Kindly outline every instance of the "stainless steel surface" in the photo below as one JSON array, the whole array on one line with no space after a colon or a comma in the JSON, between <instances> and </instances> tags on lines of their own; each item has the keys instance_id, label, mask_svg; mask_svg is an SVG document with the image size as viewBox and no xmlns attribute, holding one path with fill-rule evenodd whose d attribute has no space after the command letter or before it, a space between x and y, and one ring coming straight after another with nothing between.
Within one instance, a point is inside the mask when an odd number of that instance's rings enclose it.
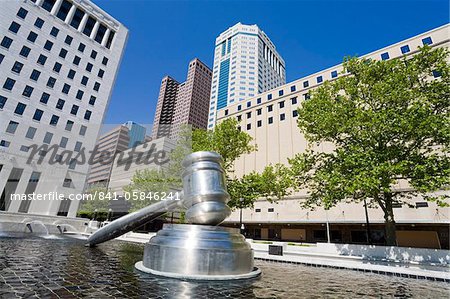
<instances>
[{"instance_id":1,"label":"stainless steel surface","mask_svg":"<svg viewBox=\"0 0 450 299\"><path fill-rule=\"evenodd\" d=\"M192 205L186 212L186 219L189 223L198 224L215 225L219 224L229 216L231 212L230 208L226 204L230 198L226 190L226 184L224 172L221 166L222 160L221 156L214 152L196 152L187 156L183 162L184 171L183 174L183 187L185 203L186 206Z\"/></svg>"},{"instance_id":2,"label":"stainless steel surface","mask_svg":"<svg viewBox=\"0 0 450 299\"><path fill-rule=\"evenodd\" d=\"M216 276L240 275L254 271L253 258L253 252L250 245L246 242L244 237L240 234L238 229L213 226L199 225L165 224L163 228L146 244L144 251L143 266L160 274L167 273L167 276L175 277L180 275L186 278L205 275Z\"/></svg>"},{"instance_id":3,"label":"stainless steel surface","mask_svg":"<svg viewBox=\"0 0 450 299\"><path fill-rule=\"evenodd\" d=\"M87 246L94 246L98 244L118 237L148 222L177 207L181 207L188 208L186 215L186 219L191 223L214 225L221 223L231 212L229 208L226 204L229 199L229 195L226 191L225 177L221 164L222 160L219 154L212 152L196 152L189 155L184 159L183 165L185 169L182 176L184 195L180 196L181 200L168 200L159 202L122 217L113 221L100 229L90 236L87 241Z\"/></svg>"},{"instance_id":4,"label":"stainless steel surface","mask_svg":"<svg viewBox=\"0 0 450 299\"><path fill-rule=\"evenodd\" d=\"M180 200L166 200L150 205L135 212L126 215L113 221L95 232L88 238L86 245L91 247L109 240L116 238L160 216L166 212L179 206L182 204L182 199Z\"/></svg>"}]
</instances>

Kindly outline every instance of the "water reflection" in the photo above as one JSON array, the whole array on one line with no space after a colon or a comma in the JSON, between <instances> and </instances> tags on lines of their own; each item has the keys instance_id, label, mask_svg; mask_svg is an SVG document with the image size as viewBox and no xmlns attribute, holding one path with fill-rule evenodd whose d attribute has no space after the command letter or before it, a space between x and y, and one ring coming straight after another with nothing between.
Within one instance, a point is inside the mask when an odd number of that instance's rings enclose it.
<instances>
[{"instance_id":1,"label":"water reflection","mask_svg":"<svg viewBox=\"0 0 450 299\"><path fill-rule=\"evenodd\" d=\"M108 242L95 248L85 248L83 241L65 237L59 240L45 239L37 237L0 238L0 282L0 298L23 297L102 298L111 296L119 298L291 298L352 298L356 297L375 298L448 298L449 290L448 284L426 281L384 276L350 271L257 261L257 266L263 270L262 277L254 280L227 282L196 282L162 278L140 272L134 269L134 264L142 258L143 245L120 242Z\"/></svg>"}]
</instances>

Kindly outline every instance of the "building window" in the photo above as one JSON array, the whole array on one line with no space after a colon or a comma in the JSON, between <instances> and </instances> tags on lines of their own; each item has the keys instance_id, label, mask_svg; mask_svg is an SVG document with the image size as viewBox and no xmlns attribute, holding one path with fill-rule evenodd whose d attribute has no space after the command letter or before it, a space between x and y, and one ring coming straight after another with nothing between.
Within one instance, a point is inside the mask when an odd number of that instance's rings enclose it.
<instances>
[{"instance_id":1,"label":"building window","mask_svg":"<svg viewBox=\"0 0 450 299\"><path fill-rule=\"evenodd\" d=\"M51 41L47 40L44 46L44 50L45 49L49 51L51 51L52 47L53 47L53 43Z\"/></svg>"},{"instance_id":2,"label":"building window","mask_svg":"<svg viewBox=\"0 0 450 299\"><path fill-rule=\"evenodd\" d=\"M44 20L40 19L42 18L37 18L34 24L34 26L40 29L41 29L44 23Z\"/></svg>"},{"instance_id":3,"label":"building window","mask_svg":"<svg viewBox=\"0 0 450 299\"><path fill-rule=\"evenodd\" d=\"M238 104L237 111L239 111L243 108L241 107L243 106L239 105Z\"/></svg>"},{"instance_id":4,"label":"building window","mask_svg":"<svg viewBox=\"0 0 450 299\"><path fill-rule=\"evenodd\" d=\"M94 39L94 40L101 44L102 41L105 34L107 30L107 27L102 24L99 25L95 38Z\"/></svg>"},{"instance_id":5,"label":"building window","mask_svg":"<svg viewBox=\"0 0 450 299\"><path fill-rule=\"evenodd\" d=\"M317 83L322 83L323 81L323 77L321 76L319 76L315 79L317 79Z\"/></svg>"},{"instance_id":6,"label":"building window","mask_svg":"<svg viewBox=\"0 0 450 299\"><path fill-rule=\"evenodd\" d=\"M247 112L246 114L246 118L249 119L251 118L251 112Z\"/></svg>"},{"instance_id":7,"label":"building window","mask_svg":"<svg viewBox=\"0 0 450 299\"><path fill-rule=\"evenodd\" d=\"M108 62L108 58L107 57L103 57L102 62L102 64L106 66Z\"/></svg>"},{"instance_id":8,"label":"building window","mask_svg":"<svg viewBox=\"0 0 450 299\"><path fill-rule=\"evenodd\" d=\"M57 0L44 0L41 6L41 7L49 12L51 12L52 9L56 1Z\"/></svg>"},{"instance_id":9,"label":"building window","mask_svg":"<svg viewBox=\"0 0 450 299\"><path fill-rule=\"evenodd\" d=\"M98 77L101 78L103 78L104 74L104 70L100 69L99 69L98 73Z\"/></svg>"},{"instance_id":10,"label":"building window","mask_svg":"<svg viewBox=\"0 0 450 299\"><path fill-rule=\"evenodd\" d=\"M309 87L309 81L304 81L303 84L304 89L305 88Z\"/></svg>"},{"instance_id":11,"label":"building window","mask_svg":"<svg viewBox=\"0 0 450 299\"><path fill-rule=\"evenodd\" d=\"M73 28L78 29L79 25L80 25L81 21L85 14L81 9L77 8L71 21L70 24Z\"/></svg>"},{"instance_id":12,"label":"building window","mask_svg":"<svg viewBox=\"0 0 450 299\"><path fill-rule=\"evenodd\" d=\"M16 81L10 78L7 78L3 86L4 89L9 90L11 91L13 88L16 82Z\"/></svg>"},{"instance_id":13,"label":"building window","mask_svg":"<svg viewBox=\"0 0 450 299\"><path fill-rule=\"evenodd\" d=\"M72 45L71 44L73 40L73 38L71 36L67 35L65 39L65 43L68 45Z\"/></svg>"},{"instance_id":14,"label":"building window","mask_svg":"<svg viewBox=\"0 0 450 299\"><path fill-rule=\"evenodd\" d=\"M310 99L310 95L311 94L307 93L302 96L304 96L304 100L309 100Z\"/></svg>"},{"instance_id":15,"label":"building window","mask_svg":"<svg viewBox=\"0 0 450 299\"><path fill-rule=\"evenodd\" d=\"M1 140L0 143L0 147L6 147L6 148L10 146L10 142L5 140Z\"/></svg>"},{"instance_id":16,"label":"building window","mask_svg":"<svg viewBox=\"0 0 450 299\"><path fill-rule=\"evenodd\" d=\"M25 46L23 46L19 54L24 57L27 58L31 50L31 49Z\"/></svg>"},{"instance_id":17,"label":"building window","mask_svg":"<svg viewBox=\"0 0 450 299\"><path fill-rule=\"evenodd\" d=\"M3 61L5 56L2 54L0 54L0 65Z\"/></svg>"},{"instance_id":18,"label":"building window","mask_svg":"<svg viewBox=\"0 0 450 299\"><path fill-rule=\"evenodd\" d=\"M251 124L247 124L247 130L250 130L251 128Z\"/></svg>"},{"instance_id":19,"label":"building window","mask_svg":"<svg viewBox=\"0 0 450 299\"><path fill-rule=\"evenodd\" d=\"M76 95L76 99L81 100L82 100L82 98L84 94L85 93L81 90L78 90Z\"/></svg>"},{"instance_id":20,"label":"building window","mask_svg":"<svg viewBox=\"0 0 450 299\"><path fill-rule=\"evenodd\" d=\"M63 148L66 148L68 142L68 138L64 137L62 137L60 141L59 146Z\"/></svg>"},{"instance_id":21,"label":"building window","mask_svg":"<svg viewBox=\"0 0 450 299\"><path fill-rule=\"evenodd\" d=\"M268 100L271 100L272 98L272 94L268 94L267 97Z\"/></svg>"},{"instance_id":22,"label":"building window","mask_svg":"<svg viewBox=\"0 0 450 299\"><path fill-rule=\"evenodd\" d=\"M268 212L274 212L274 208L268 208Z\"/></svg>"},{"instance_id":23,"label":"building window","mask_svg":"<svg viewBox=\"0 0 450 299\"><path fill-rule=\"evenodd\" d=\"M257 127L261 127L262 125L262 120L258 120L257 123Z\"/></svg>"},{"instance_id":24,"label":"building window","mask_svg":"<svg viewBox=\"0 0 450 299\"><path fill-rule=\"evenodd\" d=\"M56 71L54 72L59 73L61 69L62 66L63 65L57 62L55 62L53 69L53 71Z\"/></svg>"},{"instance_id":25,"label":"building window","mask_svg":"<svg viewBox=\"0 0 450 299\"><path fill-rule=\"evenodd\" d=\"M59 29L55 27L52 27L51 32L50 30L50 35L54 36L52 37L57 37L58 33L59 33Z\"/></svg>"},{"instance_id":26,"label":"building window","mask_svg":"<svg viewBox=\"0 0 450 299\"><path fill-rule=\"evenodd\" d=\"M106 44L106 48L110 49L111 46L115 35L115 32L114 31L110 31Z\"/></svg>"},{"instance_id":27,"label":"building window","mask_svg":"<svg viewBox=\"0 0 450 299\"><path fill-rule=\"evenodd\" d=\"M2 96L0 96L0 109L3 109L6 103L7 99L6 97Z\"/></svg>"},{"instance_id":28,"label":"building window","mask_svg":"<svg viewBox=\"0 0 450 299\"><path fill-rule=\"evenodd\" d=\"M37 130L37 129L33 127L29 127L26 133L26 136L25 137L29 139L33 139Z\"/></svg>"},{"instance_id":29,"label":"building window","mask_svg":"<svg viewBox=\"0 0 450 299\"><path fill-rule=\"evenodd\" d=\"M298 111L297 110L293 110L292 113L292 115L294 118L298 116Z\"/></svg>"},{"instance_id":30,"label":"building window","mask_svg":"<svg viewBox=\"0 0 450 299\"><path fill-rule=\"evenodd\" d=\"M68 94L70 90L71 86L70 85L65 83L63 87L62 91L64 94Z\"/></svg>"},{"instance_id":31,"label":"building window","mask_svg":"<svg viewBox=\"0 0 450 299\"><path fill-rule=\"evenodd\" d=\"M22 95L26 97L31 97L32 94L34 89L33 87L27 85L24 89Z\"/></svg>"},{"instance_id":32,"label":"building window","mask_svg":"<svg viewBox=\"0 0 450 299\"><path fill-rule=\"evenodd\" d=\"M83 76L81 82L82 85L86 86L88 82L88 78L89 77Z\"/></svg>"},{"instance_id":33,"label":"building window","mask_svg":"<svg viewBox=\"0 0 450 299\"><path fill-rule=\"evenodd\" d=\"M280 101L282 102L279 102L279 108L284 108L285 105L284 101Z\"/></svg>"},{"instance_id":34,"label":"building window","mask_svg":"<svg viewBox=\"0 0 450 299\"><path fill-rule=\"evenodd\" d=\"M386 60L389 59L389 54L390 53L386 52L381 54L381 58L382 60Z\"/></svg>"},{"instance_id":35,"label":"building window","mask_svg":"<svg viewBox=\"0 0 450 299\"><path fill-rule=\"evenodd\" d=\"M44 112L42 110L38 109L36 109L34 114L33 116L33 120L40 121Z\"/></svg>"},{"instance_id":36,"label":"building window","mask_svg":"<svg viewBox=\"0 0 450 299\"><path fill-rule=\"evenodd\" d=\"M66 49L62 48L60 51L59 56L60 57L64 59L66 58L68 51Z\"/></svg>"},{"instance_id":37,"label":"building window","mask_svg":"<svg viewBox=\"0 0 450 299\"><path fill-rule=\"evenodd\" d=\"M74 122L70 120L68 120L65 127L65 130L70 131L72 130Z\"/></svg>"},{"instance_id":38,"label":"building window","mask_svg":"<svg viewBox=\"0 0 450 299\"><path fill-rule=\"evenodd\" d=\"M80 43L78 48L78 52L79 51L83 53L85 49L86 46L84 45L86 44Z\"/></svg>"},{"instance_id":39,"label":"building window","mask_svg":"<svg viewBox=\"0 0 450 299\"><path fill-rule=\"evenodd\" d=\"M410 52L410 49L408 45L405 45L400 48L401 49L401 53L403 54L407 54L406 53Z\"/></svg>"},{"instance_id":40,"label":"building window","mask_svg":"<svg viewBox=\"0 0 450 299\"><path fill-rule=\"evenodd\" d=\"M10 31L14 33L17 33L19 30L20 29L20 25L17 23L13 21L10 25L9 30Z\"/></svg>"},{"instance_id":41,"label":"building window","mask_svg":"<svg viewBox=\"0 0 450 299\"><path fill-rule=\"evenodd\" d=\"M47 104L50 97L51 96L47 93L43 92L40 99L40 102L44 104Z\"/></svg>"},{"instance_id":42,"label":"building window","mask_svg":"<svg viewBox=\"0 0 450 299\"><path fill-rule=\"evenodd\" d=\"M87 129L87 127L83 125L80 127L79 135L81 136L85 136Z\"/></svg>"},{"instance_id":43,"label":"building window","mask_svg":"<svg viewBox=\"0 0 450 299\"><path fill-rule=\"evenodd\" d=\"M77 115L77 114L79 107L80 106L74 105L73 105L71 109L71 114L73 115Z\"/></svg>"},{"instance_id":44,"label":"building window","mask_svg":"<svg viewBox=\"0 0 450 299\"><path fill-rule=\"evenodd\" d=\"M58 12L56 16L63 21L65 21L66 18L72 6L72 5L69 1L65 0L63 0L60 7Z\"/></svg>"},{"instance_id":45,"label":"building window","mask_svg":"<svg viewBox=\"0 0 450 299\"><path fill-rule=\"evenodd\" d=\"M285 114L283 113L281 114L280 115L280 121L284 121L285 119Z\"/></svg>"},{"instance_id":46,"label":"building window","mask_svg":"<svg viewBox=\"0 0 450 299\"><path fill-rule=\"evenodd\" d=\"M20 8L18 12L17 11L17 16L22 19L25 19L28 12L28 11L23 8Z\"/></svg>"},{"instance_id":47,"label":"building window","mask_svg":"<svg viewBox=\"0 0 450 299\"><path fill-rule=\"evenodd\" d=\"M261 98L257 98L257 104L261 104L262 100L261 102Z\"/></svg>"},{"instance_id":48,"label":"building window","mask_svg":"<svg viewBox=\"0 0 450 299\"><path fill-rule=\"evenodd\" d=\"M284 92L283 90L279 90L279 96L283 96Z\"/></svg>"},{"instance_id":49,"label":"building window","mask_svg":"<svg viewBox=\"0 0 450 299\"><path fill-rule=\"evenodd\" d=\"M90 119L92 112L88 110L86 110L84 117L85 120L90 120Z\"/></svg>"},{"instance_id":50,"label":"building window","mask_svg":"<svg viewBox=\"0 0 450 299\"><path fill-rule=\"evenodd\" d=\"M37 63L43 65L45 65L47 58L48 57L42 54L40 54L40 56L38 58Z\"/></svg>"},{"instance_id":51,"label":"building window","mask_svg":"<svg viewBox=\"0 0 450 299\"><path fill-rule=\"evenodd\" d=\"M296 90L296 86L294 85L290 87L291 92L295 92Z\"/></svg>"},{"instance_id":52,"label":"building window","mask_svg":"<svg viewBox=\"0 0 450 299\"><path fill-rule=\"evenodd\" d=\"M90 105L94 106L96 101L96 97L95 96L91 96L89 102Z\"/></svg>"},{"instance_id":53,"label":"building window","mask_svg":"<svg viewBox=\"0 0 450 299\"><path fill-rule=\"evenodd\" d=\"M293 105L297 104L297 97L293 97L292 99L291 97L291 104Z\"/></svg>"},{"instance_id":54,"label":"building window","mask_svg":"<svg viewBox=\"0 0 450 299\"><path fill-rule=\"evenodd\" d=\"M73 64L78 65L79 65L81 58L77 56L75 56L73 60Z\"/></svg>"},{"instance_id":55,"label":"building window","mask_svg":"<svg viewBox=\"0 0 450 299\"><path fill-rule=\"evenodd\" d=\"M33 43L35 42L38 36L35 32L31 31L28 36L27 39L29 41Z\"/></svg>"},{"instance_id":56,"label":"building window","mask_svg":"<svg viewBox=\"0 0 450 299\"><path fill-rule=\"evenodd\" d=\"M273 110L273 105L271 105L267 106L267 108L268 112L272 112Z\"/></svg>"},{"instance_id":57,"label":"building window","mask_svg":"<svg viewBox=\"0 0 450 299\"><path fill-rule=\"evenodd\" d=\"M12 134L14 134L15 133L17 128L19 124L20 123L18 123L14 121L10 121L6 129L6 132Z\"/></svg>"},{"instance_id":58,"label":"building window","mask_svg":"<svg viewBox=\"0 0 450 299\"><path fill-rule=\"evenodd\" d=\"M336 78L338 75L337 71L332 71L331 73L331 77L334 78Z\"/></svg>"},{"instance_id":59,"label":"building window","mask_svg":"<svg viewBox=\"0 0 450 299\"><path fill-rule=\"evenodd\" d=\"M257 110L257 115L261 115L262 113L262 109L260 108L258 109Z\"/></svg>"},{"instance_id":60,"label":"building window","mask_svg":"<svg viewBox=\"0 0 450 299\"><path fill-rule=\"evenodd\" d=\"M92 50L91 53L90 57L95 60L97 56L97 52L94 50Z\"/></svg>"},{"instance_id":61,"label":"building window","mask_svg":"<svg viewBox=\"0 0 450 299\"><path fill-rule=\"evenodd\" d=\"M21 71L23 67L23 64L17 61L16 61L13 66L11 70L12 71L18 74L20 74Z\"/></svg>"},{"instance_id":62,"label":"building window","mask_svg":"<svg viewBox=\"0 0 450 299\"><path fill-rule=\"evenodd\" d=\"M64 106L65 102L64 100L60 99L57 101L56 108L57 109L62 110Z\"/></svg>"},{"instance_id":63,"label":"building window","mask_svg":"<svg viewBox=\"0 0 450 299\"><path fill-rule=\"evenodd\" d=\"M268 120L268 124L272 124L273 122L273 117L269 117Z\"/></svg>"},{"instance_id":64,"label":"building window","mask_svg":"<svg viewBox=\"0 0 450 299\"><path fill-rule=\"evenodd\" d=\"M74 79L76 73L75 70L71 69L70 68L68 75L66 76L70 79Z\"/></svg>"},{"instance_id":65,"label":"building window","mask_svg":"<svg viewBox=\"0 0 450 299\"><path fill-rule=\"evenodd\" d=\"M91 63L87 63L86 67L86 71L91 72L92 71L93 65Z\"/></svg>"},{"instance_id":66,"label":"building window","mask_svg":"<svg viewBox=\"0 0 450 299\"><path fill-rule=\"evenodd\" d=\"M433 70L432 73L434 78L437 78L441 76L441 73L439 71L435 70Z\"/></svg>"},{"instance_id":67,"label":"building window","mask_svg":"<svg viewBox=\"0 0 450 299\"><path fill-rule=\"evenodd\" d=\"M2 41L0 45L5 48L8 49L9 49L9 48L11 45L13 41L12 39L6 36L2 39Z\"/></svg>"},{"instance_id":68,"label":"building window","mask_svg":"<svg viewBox=\"0 0 450 299\"><path fill-rule=\"evenodd\" d=\"M433 43L431 37L427 37L423 39L422 40L423 45L431 45Z\"/></svg>"},{"instance_id":69,"label":"building window","mask_svg":"<svg viewBox=\"0 0 450 299\"><path fill-rule=\"evenodd\" d=\"M86 22L85 26L83 30L83 33L89 37L92 32L93 28L96 22L97 21L93 18L89 16Z\"/></svg>"},{"instance_id":70,"label":"building window","mask_svg":"<svg viewBox=\"0 0 450 299\"><path fill-rule=\"evenodd\" d=\"M49 132L46 132L45 137L44 135L43 143L50 144L53 136L53 134Z\"/></svg>"},{"instance_id":71,"label":"building window","mask_svg":"<svg viewBox=\"0 0 450 299\"><path fill-rule=\"evenodd\" d=\"M56 126L59 120L59 116L53 115L52 116L49 124L53 126Z\"/></svg>"},{"instance_id":72,"label":"building window","mask_svg":"<svg viewBox=\"0 0 450 299\"><path fill-rule=\"evenodd\" d=\"M78 152L80 151L82 147L82 143L78 141L77 141L74 147L74 151Z\"/></svg>"},{"instance_id":73,"label":"building window","mask_svg":"<svg viewBox=\"0 0 450 299\"><path fill-rule=\"evenodd\" d=\"M48 81L47 82L47 87L54 88L56 81L57 80L53 77L49 77Z\"/></svg>"}]
</instances>

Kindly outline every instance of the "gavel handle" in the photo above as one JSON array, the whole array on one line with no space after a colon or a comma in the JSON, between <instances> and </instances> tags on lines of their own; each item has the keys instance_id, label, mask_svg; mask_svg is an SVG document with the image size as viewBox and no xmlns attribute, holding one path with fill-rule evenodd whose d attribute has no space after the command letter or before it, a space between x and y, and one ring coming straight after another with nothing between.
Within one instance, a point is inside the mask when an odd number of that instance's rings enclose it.
<instances>
[{"instance_id":1,"label":"gavel handle","mask_svg":"<svg viewBox=\"0 0 450 299\"><path fill-rule=\"evenodd\" d=\"M141 226L159 217L169 211L173 210L178 207L184 207L185 205L183 193L181 192L178 200L169 200L167 199L145 207L135 212L126 215L113 221L95 232L88 238L85 245L91 247L109 240L116 238Z\"/></svg>"}]
</instances>

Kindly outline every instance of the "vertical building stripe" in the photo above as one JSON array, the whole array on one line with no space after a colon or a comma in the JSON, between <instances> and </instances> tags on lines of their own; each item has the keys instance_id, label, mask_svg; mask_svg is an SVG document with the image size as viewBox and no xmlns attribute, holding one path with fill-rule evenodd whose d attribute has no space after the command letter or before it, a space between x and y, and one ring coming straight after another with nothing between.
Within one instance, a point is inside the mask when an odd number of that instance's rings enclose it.
<instances>
[{"instance_id":1,"label":"vertical building stripe","mask_svg":"<svg viewBox=\"0 0 450 299\"><path fill-rule=\"evenodd\" d=\"M225 59L227 60L222 61L220 65L220 70L218 90L217 105L217 110L218 110L227 106L228 89L229 79L229 73L230 59Z\"/></svg>"}]
</instances>

